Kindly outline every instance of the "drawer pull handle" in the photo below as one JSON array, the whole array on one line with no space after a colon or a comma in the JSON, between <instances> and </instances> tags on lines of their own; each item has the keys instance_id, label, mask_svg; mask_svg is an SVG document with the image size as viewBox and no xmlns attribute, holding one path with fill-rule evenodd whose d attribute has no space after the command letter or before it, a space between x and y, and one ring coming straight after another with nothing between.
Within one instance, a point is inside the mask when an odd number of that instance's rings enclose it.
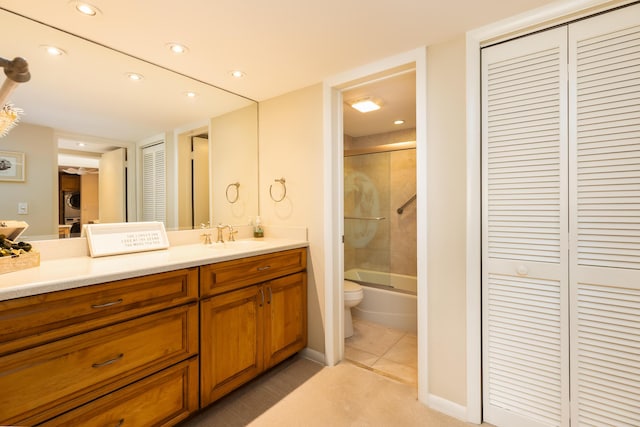
<instances>
[{"instance_id":1,"label":"drawer pull handle","mask_svg":"<svg viewBox=\"0 0 640 427\"><path fill-rule=\"evenodd\" d=\"M262 267L258 267L257 270L259 271L263 271L268 270L272 267L269 265Z\"/></svg>"},{"instance_id":2,"label":"drawer pull handle","mask_svg":"<svg viewBox=\"0 0 640 427\"><path fill-rule=\"evenodd\" d=\"M264 294L263 289L260 289L259 292L261 297L261 301L259 305L261 307L263 306L265 301L265 297Z\"/></svg>"},{"instance_id":3,"label":"drawer pull handle","mask_svg":"<svg viewBox=\"0 0 640 427\"><path fill-rule=\"evenodd\" d=\"M266 288L268 289L269 296L268 297L267 304L271 304L272 296L272 291L271 287Z\"/></svg>"},{"instance_id":4,"label":"drawer pull handle","mask_svg":"<svg viewBox=\"0 0 640 427\"><path fill-rule=\"evenodd\" d=\"M104 362L99 363L95 363L91 366L94 368L98 368L106 366L114 363L118 361L123 358L124 354L122 353L119 354L119 355L112 359L108 360Z\"/></svg>"},{"instance_id":5,"label":"drawer pull handle","mask_svg":"<svg viewBox=\"0 0 640 427\"><path fill-rule=\"evenodd\" d=\"M119 304L123 302L123 299L119 299L117 300L101 304L95 304L91 306L92 308L96 309L100 308L104 308L112 306Z\"/></svg>"}]
</instances>

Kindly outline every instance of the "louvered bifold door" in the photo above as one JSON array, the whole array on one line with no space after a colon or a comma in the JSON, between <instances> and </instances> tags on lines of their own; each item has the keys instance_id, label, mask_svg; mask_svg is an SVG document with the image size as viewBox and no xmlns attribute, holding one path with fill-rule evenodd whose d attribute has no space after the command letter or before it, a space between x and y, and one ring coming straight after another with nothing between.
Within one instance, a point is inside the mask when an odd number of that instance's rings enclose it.
<instances>
[{"instance_id":1,"label":"louvered bifold door","mask_svg":"<svg viewBox=\"0 0 640 427\"><path fill-rule=\"evenodd\" d=\"M568 386L568 278L567 231L568 225L566 27L482 49L482 83L483 241L483 401L484 420L498 426L567 426L569 421Z\"/></svg>"},{"instance_id":2,"label":"louvered bifold door","mask_svg":"<svg viewBox=\"0 0 640 427\"><path fill-rule=\"evenodd\" d=\"M142 217L143 221L166 221L166 175L165 144L163 143L153 145L144 147L142 151Z\"/></svg>"},{"instance_id":3,"label":"louvered bifold door","mask_svg":"<svg viewBox=\"0 0 640 427\"><path fill-rule=\"evenodd\" d=\"M640 426L640 4L570 25L569 29L570 87L570 117L571 259L571 364L572 424L583 426Z\"/></svg>"}]
</instances>

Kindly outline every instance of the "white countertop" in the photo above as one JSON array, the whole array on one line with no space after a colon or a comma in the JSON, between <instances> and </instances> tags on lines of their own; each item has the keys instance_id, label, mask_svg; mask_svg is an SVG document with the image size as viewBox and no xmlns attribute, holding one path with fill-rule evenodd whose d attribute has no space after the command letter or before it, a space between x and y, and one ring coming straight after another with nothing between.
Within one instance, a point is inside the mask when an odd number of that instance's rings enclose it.
<instances>
[{"instance_id":1,"label":"white countertop","mask_svg":"<svg viewBox=\"0 0 640 427\"><path fill-rule=\"evenodd\" d=\"M221 244L205 245L201 243L173 246L166 250L162 250L96 258L81 256L42 261L40 266L0 275L0 301L10 299L75 288L100 283L203 265L308 246L308 242L303 240L280 238L262 238L241 240Z\"/></svg>"}]
</instances>

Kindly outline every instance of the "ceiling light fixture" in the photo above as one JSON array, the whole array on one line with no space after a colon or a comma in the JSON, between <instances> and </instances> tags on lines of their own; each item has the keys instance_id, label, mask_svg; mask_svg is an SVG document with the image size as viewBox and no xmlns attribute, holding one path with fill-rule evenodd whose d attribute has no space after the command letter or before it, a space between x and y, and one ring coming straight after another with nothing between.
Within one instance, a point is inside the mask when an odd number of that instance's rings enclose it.
<instances>
[{"instance_id":1,"label":"ceiling light fixture","mask_svg":"<svg viewBox=\"0 0 640 427\"><path fill-rule=\"evenodd\" d=\"M140 81L144 79L144 76L140 74L131 72L130 73L126 73L127 78L133 81Z\"/></svg>"},{"instance_id":2,"label":"ceiling light fixture","mask_svg":"<svg viewBox=\"0 0 640 427\"><path fill-rule=\"evenodd\" d=\"M61 56L67 53L62 49L55 46L42 46L50 56Z\"/></svg>"},{"instance_id":3,"label":"ceiling light fixture","mask_svg":"<svg viewBox=\"0 0 640 427\"><path fill-rule=\"evenodd\" d=\"M395 120L394 123L396 125L401 125L405 123L405 121L403 120Z\"/></svg>"},{"instance_id":4,"label":"ceiling light fixture","mask_svg":"<svg viewBox=\"0 0 640 427\"><path fill-rule=\"evenodd\" d=\"M167 46L170 51L175 54L183 54L187 53L189 49L184 45L177 43L168 43Z\"/></svg>"},{"instance_id":5,"label":"ceiling light fixture","mask_svg":"<svg viewBox=\"0 0 640 427\"><path fill-rule=\"evenodd\" d=\"M185 96L189 98L195 98L199 95L196 92L192 91L187 91L186 93L185 91Z\"/></svg>"},{"instance_id":6,"label":"ceiling light fixture","mask_svg":"<svg viewBox=\"0 0 640 427\"><path fill-rule=\"evenodd\" d=\"M101 11L96 7L91 4L83 2L74 1L75 7L76 10L80 13L86 16L96 16Z\"/></svg>"},{"instance_id":7,"label":"ceiling light fixture","mask_svg":"<svg viewBox=\"0 0 640 427\"><path fill-rule=\"evenodd\" d=\"M381 106L370 98L363 98L365 99L360 99L352 103L351 102L351 107L361 112L361 113L365 113L377 110L381 108Z\"/></svg>"},{"instance_id":8,"label":"ceiling light fixture","mask_svg":"<svg viewBox=\"0 0 640 427\"><path fill-rule=\"evenodd\" d=\"M235 70L230 72L231 76L235 78L243 78L245 75L245 73L239 70Z\"/></svg>"}]
</instances>

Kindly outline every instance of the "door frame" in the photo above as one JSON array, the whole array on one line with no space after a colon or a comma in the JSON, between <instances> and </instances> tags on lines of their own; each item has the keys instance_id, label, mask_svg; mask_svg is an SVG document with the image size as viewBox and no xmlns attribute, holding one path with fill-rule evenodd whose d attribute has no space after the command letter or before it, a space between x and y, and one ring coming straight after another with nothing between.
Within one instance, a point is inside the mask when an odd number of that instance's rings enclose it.
<instances>
[{"instance_id":1,"label":"door frame","mask_svg":"<svg viewBox=\"0 0 640 427\"><path fill-rule=\"evenodd\" d=\"M467 341L466 351L467 369L467 421L478 424L482 423L482 394L481 307L482 303L481 294L481 193L481 122L480 49L489 39L493 42L557 25L562 22L632 3L637 0L569 0L564 2L558 2L467 32L466 39L466 64L467 170L467 193L466 288L467 307L466 311Z\"/></svg>"},{"instance_id":2,"label":"door frame","mask_svg":"<svg viewBox=\"0 0 640 427\"><path fill-rule=\"evenodd\" d=\"M406 69L410 63L416 69L416 146L417 226L418 352L418 398L424 405L428 403L427 273L427 169L427 67L426 48L419 48L390 57L326 79L323 83L323 115L324 201L324 216L325 232L324 241L325 311L325 363L332 367L344 358L344 326L343 293L344 265L342 237L344 233L343 217L344 213L343 200L344 194L343 163L343 110L342 91L346 88L392 74L396 70Z\"/></svg>"}]
</instances>

